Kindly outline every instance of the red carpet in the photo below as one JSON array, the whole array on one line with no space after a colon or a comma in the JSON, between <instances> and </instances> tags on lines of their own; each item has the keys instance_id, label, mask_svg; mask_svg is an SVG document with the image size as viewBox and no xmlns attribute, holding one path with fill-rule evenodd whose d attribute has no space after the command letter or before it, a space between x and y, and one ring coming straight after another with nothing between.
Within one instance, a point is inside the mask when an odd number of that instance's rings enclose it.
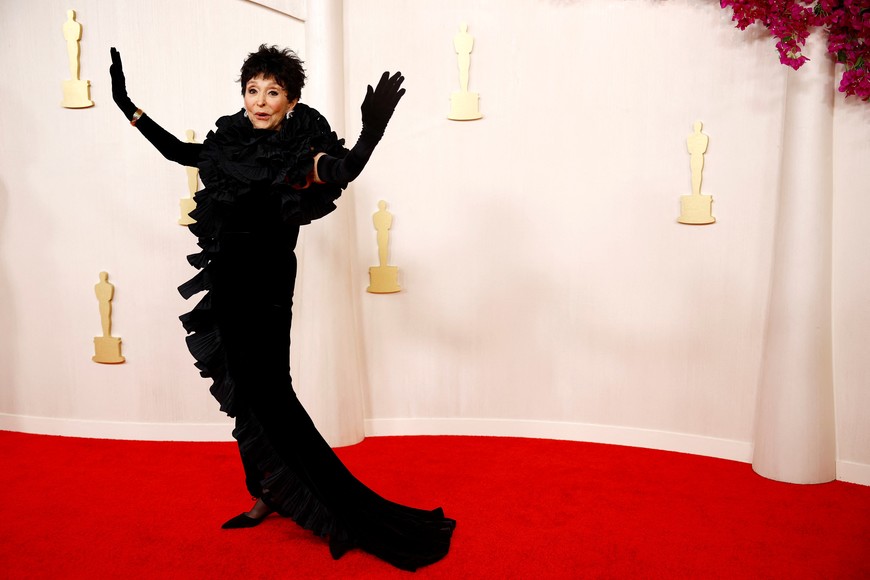
<instances>
[{"instance_id":1,"label":"red carpet","mask_svg":"<svg viewBox=\"0 0 870 580\"><path fill-rule=\"evenodd\" d=\"M415 574L421 578L870 578L870 487L838 482L808 487L777 483L756 476L748 465L709 458L615 446L560 441L471 437L382 437L337 451L358 478L389 499L428 509L440 505L459 522L448 558ZM220 530L221 522L250 507L233 443L166 443L76 439L0 432L0 449L5 464L0 477L0 578L413 578L358 550L332 561L325 543L288 520L272 516L256 529Z\"/></svg>"}]
</instances>

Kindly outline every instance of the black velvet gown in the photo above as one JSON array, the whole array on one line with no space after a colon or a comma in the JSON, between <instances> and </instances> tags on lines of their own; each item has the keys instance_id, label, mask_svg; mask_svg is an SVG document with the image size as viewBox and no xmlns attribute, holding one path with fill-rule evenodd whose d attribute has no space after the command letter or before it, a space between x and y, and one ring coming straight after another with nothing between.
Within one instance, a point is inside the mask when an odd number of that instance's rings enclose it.
<instances>
[{"instance_id":1,"label":"black velvet gown","mask_svg":"<svg viewBox=\"0 0 870 580\"><path fill-rule=\"evenodd\" d=\"M315 427L293 391L289 370L291 310L296 268L294 249L300 226L330 213L345 184L315 184L301 190L313 165L313 154L322 151L339 158L348 152L318 112L300 103L279 131L254 129L241 112L221 118L198 151L198 167L205 187L194 196L198 207L190 214L197 222L190 226L202 251L187 258L201 272L178 289L185 298L207 291L193 310L180 318L188 332L187 343L202 376L213 379L211 390L222 410L236 419L233 435L238 441L248 491L273 509L327 540L334 559L356 546L402 569L413 570L441 559L447 553L455 521L444 516L442 509L421 510L390 502L363 485L344 466Z\"/></svg>"}]
</instances>

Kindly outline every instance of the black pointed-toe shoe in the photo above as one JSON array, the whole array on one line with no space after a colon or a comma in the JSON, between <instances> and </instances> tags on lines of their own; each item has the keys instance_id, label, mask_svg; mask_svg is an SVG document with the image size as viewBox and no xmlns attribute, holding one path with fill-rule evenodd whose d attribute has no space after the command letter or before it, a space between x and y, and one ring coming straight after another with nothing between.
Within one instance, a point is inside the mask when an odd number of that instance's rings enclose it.
<instances>
[{"instance_id":1,"label":"black pointed-toe shoe","mask_svg":"<svg viewBox=\"0 0 870 580\"><path fill-rule=\"evenodd\" d=\"M240 514L229 520L222 525L222 529L230 529L251 528L260 524L271 512L270 512L259 518L253 518L244 513Z\"/></svg>"}]
</instances>

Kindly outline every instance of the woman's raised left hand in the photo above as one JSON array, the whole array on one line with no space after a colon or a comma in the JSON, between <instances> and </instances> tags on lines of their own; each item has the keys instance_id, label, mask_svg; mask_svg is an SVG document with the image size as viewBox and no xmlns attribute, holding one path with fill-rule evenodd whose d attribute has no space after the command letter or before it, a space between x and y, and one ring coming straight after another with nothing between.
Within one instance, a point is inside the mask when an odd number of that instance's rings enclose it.
<instances>
[{"instance_id":1,"label":"woman's raised left hand","mask_svg":"<svg viewBox=\"0 0 870 580\"><path fill-rule=\"evenodd\" d=\"M405 93L405 89L400 87L405 79L399 71L390 76L389 72L385 71L374 89L369 85L361 107L363 132L372 132L372 136L378 139L382 136L398 102Z\"/></svg>"}]
</instances>

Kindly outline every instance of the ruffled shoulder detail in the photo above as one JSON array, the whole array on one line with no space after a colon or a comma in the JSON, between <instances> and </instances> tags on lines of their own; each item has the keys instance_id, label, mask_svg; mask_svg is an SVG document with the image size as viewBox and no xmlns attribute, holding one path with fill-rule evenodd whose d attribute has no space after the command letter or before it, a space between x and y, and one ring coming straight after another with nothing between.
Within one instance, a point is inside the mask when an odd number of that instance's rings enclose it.
<instances>
[{"instance_id":1,"label":"ruffled shoulder detail","mask_svg":"<svg viewBox=\"0 0 870 580\"><path fill-rule=\"evenodd\" d=\"M222 221L212 213L226 213L227 209L254 191L279 198L282 221L289 225L304 225L329 213L335 209L334 203L347 184L311 184L309 176L313 173L314 157L320 151L341 159L347 154L343 139L339 139L326 120L317 110L298 102L290 119L285 120L278 131L255 129L244 115L244 111L218 119L216 131L211 131L204 142L199 164L200 176L206 188L196 194L197 208L191 215L198 222L190 227L191 231L199 237L215 235L215 221Z\"/></svg>"}]
</instances>

